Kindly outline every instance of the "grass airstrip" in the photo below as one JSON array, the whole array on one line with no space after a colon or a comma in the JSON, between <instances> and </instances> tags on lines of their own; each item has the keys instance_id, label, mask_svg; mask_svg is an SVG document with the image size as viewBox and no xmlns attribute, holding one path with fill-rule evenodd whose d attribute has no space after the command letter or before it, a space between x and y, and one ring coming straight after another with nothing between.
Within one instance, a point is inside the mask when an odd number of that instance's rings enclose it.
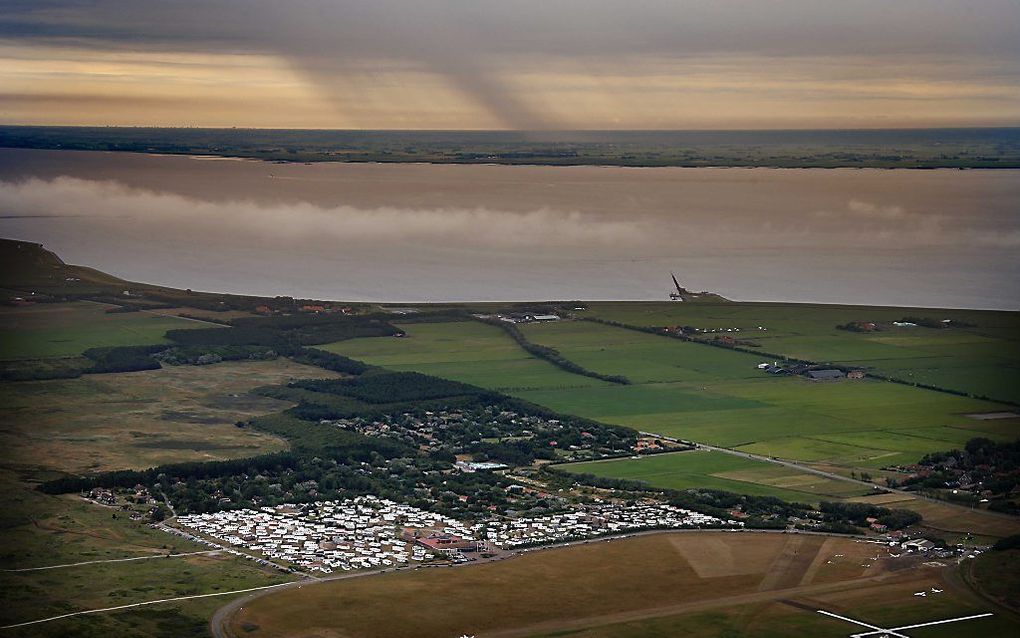
<instances>
[{"instance_id":1,"label":"grass airstrip","mask_svg":"<svg viewBox=\"0 0 1020 638\"><path fill-rule=\"evenodd\" d=\"M536 636L789 636L846 637L854 627L817 614L819 607L890 627L988 611L988 607L966 589L946 583L943 570L922 566L915 558L890 558L886 547L843 538L759 533L662 533L541 551L504 561L453 569L427 569L289 588L245 602L229 621L233 635L266 638L287 636L416 637L472 635L497 637ZM974 636L1007 635L1020 628L1015 618L998 616L972 624L929 629L915 636ZM912 594L934 587L944 591L922 599Z\"/></svg>"}]
</instances>

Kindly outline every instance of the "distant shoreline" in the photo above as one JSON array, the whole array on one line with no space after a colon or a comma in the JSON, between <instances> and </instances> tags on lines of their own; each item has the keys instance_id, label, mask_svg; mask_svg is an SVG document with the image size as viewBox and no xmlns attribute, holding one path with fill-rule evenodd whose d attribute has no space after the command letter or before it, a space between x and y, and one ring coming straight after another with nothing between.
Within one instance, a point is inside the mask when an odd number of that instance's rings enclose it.
<instances>
[{"instance_id":1,"label":"distant shoreline","mask_svg":"<svg viewBox=\"0 0 1020 638\"><path fill-rule=\"evenodd\" d=\"M71 127L0 125L0 148L126 152L291 163L356 163L519 166L599 166L625 168L862 168L930 170L939 169L1020 169L1020 127L909 129L842 129L638 131L494 131L245 129L125 127Z\"/></svg>"},{"instance_id":2,"label":"distant shoreline","mask_svg":"<svg viewBox=\"0 0 1020 638\"><path fill-rule=\"evenodd\" d=\"M15 150L35 150L65 152L94 152L116 154L131 154L164 157L182 157L198 160L216 160L288 165L336 164L383 165L458 166L576 168L653 169L723 169L818 170L943 171L985 171L1020 170L1020 163L994 166L876 166L826 165L728 164L624 164L602 163L540 163L473 161L444 161L361 159L318 159L300 160L265 158L244 155L180 153L161 151L152 151L12 146L0 144L0 149Z\"/></svg>"}]
</instances>

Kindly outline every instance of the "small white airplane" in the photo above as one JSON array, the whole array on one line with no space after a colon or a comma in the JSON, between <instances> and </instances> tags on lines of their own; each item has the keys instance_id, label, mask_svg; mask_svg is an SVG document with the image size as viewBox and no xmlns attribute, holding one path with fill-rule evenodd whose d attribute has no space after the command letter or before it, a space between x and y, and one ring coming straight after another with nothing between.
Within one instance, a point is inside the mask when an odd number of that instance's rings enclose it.
<instances>
[{"instance_id":1,"label":"small white airplane","mask_svg":"<svg viewBox=\"0 0 1020 638\"><path fill-rule=\"evenodd\" d=\"M943 591L943 590L932 587L930 591L933 593L942 593Z\"/></svg>"},{"instance_id":2,"label":"small white airplane","mask_svg":"<svg viewBox=\"0 0 1020 638\"><path fill-rule=\"evenodd\" d=\"M926 597L926 592L921 591L923 592L916 592L913 596Z\"/></svg>"}]
</instances>

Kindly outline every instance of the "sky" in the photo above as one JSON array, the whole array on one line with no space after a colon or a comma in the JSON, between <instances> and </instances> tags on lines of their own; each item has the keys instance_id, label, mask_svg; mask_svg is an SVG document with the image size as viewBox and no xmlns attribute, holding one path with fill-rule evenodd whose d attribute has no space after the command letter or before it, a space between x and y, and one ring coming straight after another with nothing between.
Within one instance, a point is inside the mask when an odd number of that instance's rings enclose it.
<instances>
[{"instance_id":1,"label":"sky","mask_svg":"<svg viewBox=\"0 0 1020 638\"><path fill-rule=\"evenodd\" d=\"M664 129L853 128L1020 125L1020 2L1013 0L836 0L513 0L167 0L0 0L0 124L380 129Z\"/></svg>"}]
</instances>

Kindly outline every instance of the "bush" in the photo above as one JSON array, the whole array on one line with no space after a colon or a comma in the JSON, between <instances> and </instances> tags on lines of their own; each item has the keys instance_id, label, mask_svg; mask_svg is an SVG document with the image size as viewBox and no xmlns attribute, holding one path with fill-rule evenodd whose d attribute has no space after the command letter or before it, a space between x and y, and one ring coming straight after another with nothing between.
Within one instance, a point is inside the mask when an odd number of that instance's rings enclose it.
<instances>
[{"instance_id":1,"label":"bush","mask_svg":"<svg viewBox=\"0 0 1020 638\"><path fill-rule=\"evenodd\" d=\"M91 373L103 373L126 372L159 369L161 365L152 355L168 349L168 345L143 345L139 346L128 346L93 348L85 351L83 355L94 363L84 372Z\"/></svg>"},{"instance_id":2,"label":"bush","mask_svg":"<svg viewBox=\"0 0 1020 638\"><path fill-rule=\"evenodd\" d=\"M1002 551L1014 549L1020 549L1020 534L1016 534L999 540L991 547L995 551Z\"/></svg>"}]
</instances>

